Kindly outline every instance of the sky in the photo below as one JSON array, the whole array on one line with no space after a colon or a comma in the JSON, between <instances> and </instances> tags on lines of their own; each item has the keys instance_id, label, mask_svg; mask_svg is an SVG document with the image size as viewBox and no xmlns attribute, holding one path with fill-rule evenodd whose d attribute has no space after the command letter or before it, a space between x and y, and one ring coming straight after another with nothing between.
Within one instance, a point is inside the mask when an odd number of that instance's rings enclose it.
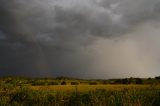
<instances>
[{"instance_id":1,"label":"sky","mask_svg":"<svg viewBox=\"0 0 160 106\"><path fill-rule=\"evenodd\" d=\"M24 76L47 77L66 76L82 78L113 78L136 77L152 77L160 75L160 0L9 0L0 0L0 76Z\"/></svg>"}]
</instances>

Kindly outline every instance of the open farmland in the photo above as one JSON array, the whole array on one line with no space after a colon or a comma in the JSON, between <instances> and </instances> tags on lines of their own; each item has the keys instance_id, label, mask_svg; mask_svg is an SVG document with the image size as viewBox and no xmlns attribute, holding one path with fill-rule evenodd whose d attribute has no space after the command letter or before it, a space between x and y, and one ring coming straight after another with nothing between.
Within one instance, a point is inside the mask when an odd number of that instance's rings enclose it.
<instances>
[{"instance_id":1,"label":"open farmland","mask_svg":"<svg viewBox=\"0 0 160 106\"><path fill-rule=\"evenodd\" d=\"M124 83L123 79L121 79L122 83L119 82L120 79L114 80L116 79L108 80L93 80L71 79L66 78L54 79L35 79L29 78L31 79L23 78L16 78L8 77L6 78L2 78L0 81L1 81L0 92L0 106L10 106L8 105L15 106L158 106L160 105L159 100L160 102L160 88L159 79L142 79L142 83L140 84L136 84L135 82L135 78L132 78L132 82L131 83L123 84ZM126 78L125 81L127 81Z\"/></svg>"},{"instance_id":2,"label":"open farmland","mask_svg":"<svg viewBox=\"0 0 160 106\"><path fill-rule=\"evenodd\" d=\"M118 91L125 89L132 90L140 90L151 89L153 88L152 85L124 85L120 84L122 85L118 84L120 85L116 84L118 85L64 85L66 86L62 85L58 85L42 86L29 86L30 89L35 90L50 90L58 92L72 92L76 90L76 91L80 92L93 91L99 89L101 89L113 91L117 90ZM154 89L160 89L160 85L156 85L155 87L154 85Z\"/></svg>"}]
</instances>

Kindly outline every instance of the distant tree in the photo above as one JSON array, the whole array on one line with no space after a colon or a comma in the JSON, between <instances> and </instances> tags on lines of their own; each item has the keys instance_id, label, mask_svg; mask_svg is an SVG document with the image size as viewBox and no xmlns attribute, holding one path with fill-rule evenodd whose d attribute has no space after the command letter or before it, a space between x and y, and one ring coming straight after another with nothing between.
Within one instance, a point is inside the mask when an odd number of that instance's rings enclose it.
<instances>
[{"instance_id":1,"label":"distant tree","mask_svg":"<svg viewBox=\"0 0 160 106\"><path fill-rule=\"evenodd\" d=\"M48 85L58 85L58 82L48 82Z\"/></svg>"},{"instance_id":2,"label":"distant tree","mask_svg":"<svg viewBox=\"0 0 160 106\"><path fill-rule=\"evenodd\" d=\"M108 84L109 82L105 80L101 82L103 83L101 84Z\"/></svg>"},{"instance_id":3,"label":"distant tree","mask_svg":"<svg viewBox=\"0 0 160 106\"><path fill-rule=\"evenodd\" d=\"M126 78L124 79L122 79L122 84L128 84L128 79Z\"/></svg>"},{"instance_id":4,"label":"distant tree","mask_svg":"<svg viewBox=\"0 0 160 106\"><path fill-rule=\"evenodd\" d=\"M61 85L66 85L67 84L64 80L63 82L62 80Z\"/></svg>"},{"instance_id":5,"label":"distant tree","mask_svg":"<svg viewBox=\"0 0 160 106\"><path fill-rule=\"evenodd\" d=\"M128 82L129 84L133 83L133 78L131 76L128 80Z\"/></svg>"},{"instance_id":6,"label":"distant tree","mask_svg":"<svg viewBox=\"0 0 160 106\"><path fill-rule=\"evenodd\" d=\"M116 79L114 82L114 84L122 84L122 79Z\"/></svg>"},{"instance_id":7,"label":"distant tree","mask_svg":"<svg viewBox=\"0 0 160 106\"><path fill-rule=\"evenodd\" d=\"M136 78L136 84L142 84L143 82L141 78Z\"/></svg>"},{"instance_id":8,"label":"distant tree","mask_svg":"<svg viewBox=\"0 0 160 106\"><path fill-rule=\"evenodd\" d=\"M55 78L58 80L63 80L68 79L66 77L62 76L58 77Z\"/></svg>"},{"instance_id":9,"label":"distant tree","mask_svg":"<svg viewBox=\"0 0 160 106\"><path fill-rule=\"evenodd\" d=\"M71 85L78 85L80 83L76 82L71 82Z\"/></svg>"},{"instance_id":10,"label":"distant tree","mask_svg":"<svg viewBox=\"0 0 160 106\"><path fill-rule=\"evenodd\" d=\"M44 81L32 81L31 85L32 84L34 86L47 85L48 85L48 83Z\"/></svg>"},{"instance_id":11,"label":"distant tree","mask_svg":"<svg viewBox=\"0 0 160 106\"><path fill-rule=\"evenodd\" d=\"M97 85L97 82L89 82L89 85Z\"/></svg>"},{"instance_id":12,"label":"distant tree","mask_svg":"<svg viewBox=\"0 0 160 106\"><path fill-rule=\"evenodd\" d=\"M61 76L54 78L57 80L78 80L78 78L69 77L65 76Z\"/></svg>"},{"instance_id":13,"label":"distant tree","mask_svg":"<svg viewBox=\"0 0 160 106\"><path fill-rule=\"evenodd\" d=\"M156 80L159 80L160 78L160 76L155 77Z\"/></svg>"}]
</instances>

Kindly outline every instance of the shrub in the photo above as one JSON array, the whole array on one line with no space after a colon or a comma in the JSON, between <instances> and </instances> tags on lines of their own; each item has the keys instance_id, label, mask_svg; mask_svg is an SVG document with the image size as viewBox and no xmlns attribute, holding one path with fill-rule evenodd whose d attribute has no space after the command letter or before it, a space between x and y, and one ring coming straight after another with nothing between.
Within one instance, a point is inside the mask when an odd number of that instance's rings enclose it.
<instances>
[{"instance_id":1,"label":"shrub","mask_svg":"<svg viewBox=\"0 0 160 106\"><path fill-rule=\"evenodd\" d=\"M142 84L143 83L142 79L138 78L136 78L136 84Z\"/></svg>"},{"instance_id":2,"label":"shrub","mask_svg":"<svg viewBox=\"0 0 160 106\"><path fill-rule=\"evenodd\" d=\"M47 85L47 82L43 81L35 81L33 82L32 83L33 87L34 86Z\"/></svg>"},{"instance_id":3,"label":"shrub","mask_svg":"<svg viewBox=\"0 0 160 106\"><path fill-rule=\"evenodd\" d=\"M62 80L61 85L66 85L67 84L64 80L63 82Z\"/></svg>"},{"instance_id":4,"label":"shrub","mask_svg":"<svg viewBox=\"0 0 160 106\"><path fill-rule=\"evenodd\" d=\"M127 78L123 79L122 80L122 84L128 84L129 82Z\"/></svg>"},{"instance_id":5,"label":"shrub","mask_svg":"<svg viewBox=\"0 0 160 106\"><path fill-rule=\"evenodd\" d=\"M59 85L58 82L48 82L48 85Z\"/></svg>"},{"instance_id":6,"label":"shrub","mask_svg":"<svg viewBox=\"0 0 160 106\"><path fill-rule=\"evenodd\" d=\"M71 85L79 85L79 83L77 82L71 82Z\"/></svg>"},{"instance_id":7,"label":"shrub","mask_svg":"<svg viewBox=\"0 0 160 106\"><path fill-rule=\"evenodd\" d=\"M160 76L155 77L156 80L159 80L160 78Z\"/></svg>"},{"instance_id":8,"label":"shrub","mask_svg":"<svg viewBox=\"0 0 160 106\"><path fill-rule=\"evenodd\" d=\"M97 85L97 82L89 82L89 85Z\"/></svg>"}]
</instances>

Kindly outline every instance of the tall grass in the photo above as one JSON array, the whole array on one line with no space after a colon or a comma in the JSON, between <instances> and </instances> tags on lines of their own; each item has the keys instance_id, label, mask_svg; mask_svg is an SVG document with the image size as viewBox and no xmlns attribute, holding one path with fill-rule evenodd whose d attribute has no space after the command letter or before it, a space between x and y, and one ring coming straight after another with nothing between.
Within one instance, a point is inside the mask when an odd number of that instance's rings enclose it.
<instances>
[{"instance_id":1,"label":"tall grass","mask_svg":"<svg viewBox=\"0 0 160 106\"><path fill-rule=\"evenodd\" d=\"M17 88L16 87L14 88L10 85L6 87L5 88L1 87L0 98L0 106L160 106L160 90L153 87L148 88L144 89L130 88L126 88L119 90L95 89L97 90L80 92L75 85L75 90L71 92L61 92L50 90L33 90L26 86L21 86Z\"/></svg>"}]
</instances>

